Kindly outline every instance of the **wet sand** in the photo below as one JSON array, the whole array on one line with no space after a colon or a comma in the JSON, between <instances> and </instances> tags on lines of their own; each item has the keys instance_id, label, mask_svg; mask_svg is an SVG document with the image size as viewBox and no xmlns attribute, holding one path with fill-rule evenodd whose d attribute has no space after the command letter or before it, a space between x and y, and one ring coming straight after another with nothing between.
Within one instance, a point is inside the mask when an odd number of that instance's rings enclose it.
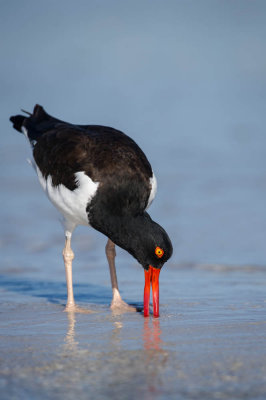
<instances>
[{"instance_id":1,"label":"wet sand","mask_svg":"<svg viewBox=\"0 0 266 400\"><path fill-rule=\"evenodd\" d=\"M103 268L93 273L94 284L86 284L83 279L75 284L76 301L95 312L91 314L80 314L64 313L65 291L64 277L59 281L24 276L15 272L1 276L0 291L1 300L0 383L1 399L134 399L139 397L145 399L264 399L266 392L266 300L265 296L266 270L258 267L229 267L214 265L170 265L161 273L161 317L144 319L141 313L113 315L107 306L112 296L109 287L100 284L105 280L107 271ZM142 285L130 282L126 278L127 274L138 271L139 277L139 266L129 266L122 275L120 285L125 299L134 304L141 305Z\"/></svg>"}]
</instances>

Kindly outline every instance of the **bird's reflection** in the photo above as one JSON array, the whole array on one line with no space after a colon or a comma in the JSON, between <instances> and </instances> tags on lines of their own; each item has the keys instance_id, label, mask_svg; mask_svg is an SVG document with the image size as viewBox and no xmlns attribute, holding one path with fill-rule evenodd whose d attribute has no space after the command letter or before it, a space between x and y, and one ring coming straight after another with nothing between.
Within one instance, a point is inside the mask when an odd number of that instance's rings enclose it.
<instances>
[{"instance_id":1,"label":"bird's reflection","mask_svg":"<svg viewBox=\"0 0 266 400\"><path fill-rule=\"evenodd\" d=\"M112 348L116 348L118 351L121 347L121 334L123 326L123 324L121 321L117 320L113 322L113 326L112 333L110 339L110 340L112 344Z\"/></svg>"},{"instance_id":2,"label":"bird's reflection","mask_svg":"<svg viewBox=\"0 0 266 400\"><path fill-rule=\"evenodd\" d=\"M71 352L76 352L78 348L78 341L75 340L75 327L76 321L75 316L75 312L67 312L68 324L68 328L64 341L65 342L63 348L68 354L73 353Z\"/></svg>"},{"instance_id":3,"label":"bird's reflection","mask_svg":"<svg viewBox=\"0 0 266 400\"><path fill-rule=\"evenodd\" d=\"M111 322L111 332L104 338L108 340L104 349L109 349L109 361L114 368L117 368L117 361L122 359L125 364L126 373L125 374L127 380L132 378L134 380L137 375L146 389L142 395L143 400L151 400L163 393L164 389L164 371L167 366L168 358L168 353L165 349L165 345L163 339L163 332L159 318L142 318L135 320L132 327L132 321L123 315L118 316L101 320L98 322L104 324ZM71 360L79 359L83 360L84 352L79 347L79 343L76 338L76 312L68 312L66 314L68 321L68 328L64 340L61 356ZM132 341L133 348L129 345L128 338L136 340L135 345ZM90 354L86 352L86 357Z\"/></svg>"},{"instance_id":4,"label":"bird's reflection","mask_svg":"<svg viewBox=\"0 0 266 400\"><path fill-rule=\"evenodd\" d=\"M163 349L164 343L162 339L162 330L160 326L160 320L157 318L149 319L151 318L145 318L143 324L143 347L145 351L145 365L147 384L147 388L148 390L144 397L149 400L154 398L154 395L159 395L161 391L163 384L162 376L162 372L166 366L168 358L168 352Z\"/></svg>"},{"instance_id":5,"label":"bird's reflection","mask_svg":"<svg viewBox=\"0 0 266 400\"><path fill-rule=\"evenodd\" d=\"M162 343L161 334L162 332L160 326L160 321L158 318L150 320L150 318L146 318L144 319L143 330L143 346L145 350L162 350L161 345L162 347Z\"/></svg>"},{"instance_id":6,"label":"bird's reflection","mask_svg":"<svg viewBox=\"0 0 266 400\"><path fill-rule=\"evenodd\" d=\"M138 321L139 325L143 324L142 331L138 329L139 335L135 336L137 341L141 341L139 350L139 354L141 362L140 372L143 368L144 373L141 374L146 381L147 389L148 389L144 397L148 399L152 398L155 393L159 394L163 383L161 379L162 373L167 364L168 357L168 353L164 348L164 343L162 337L162 330L160 324L160 320L157 318L144 318ZM124 353L125 345L124 340L127 340L128 332L125 332L127 324L122 322L121 319L116 318L113 322L113 326L112 333L110 337L110 344L112 349L118 351L120 355L121 350L124 357L132 357L128 352ZM136 356L136 354L133 350L132 355Z\"/></svg>"}]
</instances>

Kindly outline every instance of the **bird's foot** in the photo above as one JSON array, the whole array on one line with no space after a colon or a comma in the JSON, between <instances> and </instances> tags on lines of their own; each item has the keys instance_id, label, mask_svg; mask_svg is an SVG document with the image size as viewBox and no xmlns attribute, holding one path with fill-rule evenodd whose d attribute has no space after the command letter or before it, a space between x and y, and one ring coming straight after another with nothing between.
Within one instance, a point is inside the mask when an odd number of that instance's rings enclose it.
<instances>
[{"instance_id":1,"label":"bird's foot","mask_svg":"<svg viewBox=\"0 0 266 400\"><path fill-rule=\"evenodd\" d=\"M94 313L94 311L78 306L75 304L67 304L65 308L64 307L64 312L81 313L85 314L89 314Z\"/></svg>"},{"instance_id":2,"label":"bird's foot","mask_svg":"<svg viewBox=\"0 0 266 400\"><path fill-rule=\"evenodd\" d=\"M116 314L120 314L130 312L137 312L137 310L135 307L128 304L121 299L121 298L119 299L115 298L117 299L113 299L113 300L110 307L113 313L114 312Z\"/></svg>"}]
</instances>

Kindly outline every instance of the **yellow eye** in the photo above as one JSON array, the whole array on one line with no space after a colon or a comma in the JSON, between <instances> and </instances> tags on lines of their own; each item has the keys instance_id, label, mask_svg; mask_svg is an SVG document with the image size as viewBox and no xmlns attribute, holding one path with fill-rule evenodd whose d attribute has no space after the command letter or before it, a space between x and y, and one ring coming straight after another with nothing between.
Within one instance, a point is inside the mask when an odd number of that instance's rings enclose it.
<instances>
[{"instance_id":1,"label":"yellow eye","mask_svg":"<svg viewBox=\"0 0 266 400\"><path fill-rule=\"evenodd\" d=\"M163 248L162 250L160 247L156 247L155 252L156 256L159 258L161 258L164 254Z\"/></svg>"}]
</instances>

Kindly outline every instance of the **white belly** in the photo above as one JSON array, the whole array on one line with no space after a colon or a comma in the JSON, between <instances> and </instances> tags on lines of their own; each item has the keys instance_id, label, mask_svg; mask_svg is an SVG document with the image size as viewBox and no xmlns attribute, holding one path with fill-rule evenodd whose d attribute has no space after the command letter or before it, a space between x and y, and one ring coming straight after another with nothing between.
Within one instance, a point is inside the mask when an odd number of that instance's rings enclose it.
<instances>
[{"instance_id":1,"label":"white belly","mask_svg":"<svg viewBox=\"0 0 266 400\"><path fill-rule=\"evenodd\" d=\"M77 188L73 191L68 189L62 184L55 186L52 185L52 179L49 175L46 180L37 166L36 167L36 171L41 185L50 200L61 213L64 217L66 229L71 231L78 225L89 225L88 217L86 209L88 204L94 196L97 190L99 184L98 182L94 182L82 171L75 173L75 180L77 184Z\"/></svg>"}]
</instances>

